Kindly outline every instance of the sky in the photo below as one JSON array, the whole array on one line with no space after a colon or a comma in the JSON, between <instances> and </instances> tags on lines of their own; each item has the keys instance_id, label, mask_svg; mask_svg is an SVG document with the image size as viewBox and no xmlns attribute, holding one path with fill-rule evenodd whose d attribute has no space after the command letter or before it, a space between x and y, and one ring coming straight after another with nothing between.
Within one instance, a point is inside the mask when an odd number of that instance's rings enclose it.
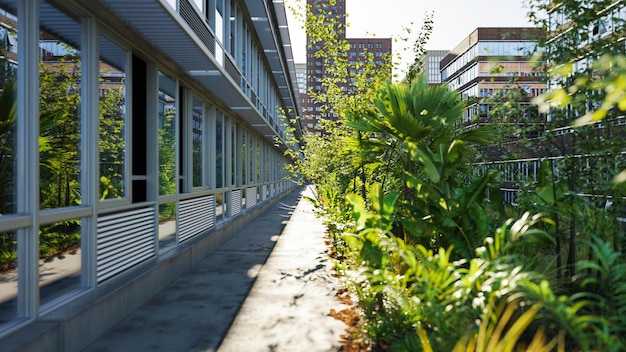
<instances>
[{"instance_id":1,"label":"sky","mask_svg":"<svg viewBox=\"0 0 626 352\"><path fill-rule=\"evenodd\" d=\"M347 38L353 38L374 36L385 38L409 38L409 42L393 41L394 59L398 53L403 57L400 69L404 69L413 58L412 46L420 29L426 13L432 11L434 24L430 40L426 45L427 50L451 50L478 27L518 27L531 26L527 18L527 11L522 0L346 0L347 23L348 21ZM299 21L288 10L288 17L292 47L296 64L306 62L306 36ZM285 0L287 6L306 0ZM408 35L405 28L411 28L412 34Z\"/></svg>"}]
</instances>

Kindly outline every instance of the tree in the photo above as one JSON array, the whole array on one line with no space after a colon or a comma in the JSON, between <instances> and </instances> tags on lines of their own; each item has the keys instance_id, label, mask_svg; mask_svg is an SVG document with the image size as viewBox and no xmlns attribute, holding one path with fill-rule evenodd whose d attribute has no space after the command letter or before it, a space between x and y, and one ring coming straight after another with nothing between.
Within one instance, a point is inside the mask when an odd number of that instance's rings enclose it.
<instances>
[{"instance_id":1,"label":"tree","mask_svg":"<svg viewBox=\"0 0 626 352\"><path fill-rule=\"evenodd\" d=\"M14 131L16 120L16 110L17 106L16 93L16 88L13 80L4 81L5 83L0 94L0 215L13 212L13 201L10 201L13 197L15 180L14 179Z\"/></svg>"},{"instance_id":2,"label":"tree","mask_svg":"<svg viewBox=\"0 0 626 352\"><path fill-rule=\"evenodd\" d=\"M124 80L114 86L106 89L106 93L101 97L99 105L100 123L99 145L100 159L100 195L102 199L123 197L125 193L125 176L124 172L125 160L125 130L126 126L125 122L124 105L125 101ZM101 80L101 84L107 84Z\"/></svg>"},{"instance_id":3,"label":"tree","mask_svg":"<svg viewBox=\"0 0 626 352\"><path fill-rule=\"evenodd\" d=\"M80 62L71 58L65 58L53 63L41 63L40 86L40 194L41 209L47 209L71 206L80 204L80 113L79 109L80 97Z\"/></svg>"},{"instance_id":4,"label":"tree","mask_svg":"<svg viewBox=\"0 0 626 352\"><path fill-rule=\"evenodd\" d=\"M424 73L424 63L420 60L426 53L425 47L432 33L434 21L433 20L434 12L430 12L425 14L422 26L414 43L413 50L414 59L408 69L405 77L402 81L409 83L416 79L420 75Z\"/></svg>"}]
</instances>

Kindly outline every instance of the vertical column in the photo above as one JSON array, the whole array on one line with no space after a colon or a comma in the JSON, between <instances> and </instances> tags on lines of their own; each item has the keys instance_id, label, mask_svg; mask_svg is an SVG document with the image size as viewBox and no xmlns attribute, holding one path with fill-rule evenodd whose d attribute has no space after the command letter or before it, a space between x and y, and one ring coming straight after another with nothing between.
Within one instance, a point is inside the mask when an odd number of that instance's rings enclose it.
<instances>
[{"instance_id":1,"label":"vertical column","mask_svg":"<svg viewBox=\"0 0 626 352\"><path fill-rule=\"evenodd\" d=\"M39 185L39 146L38 142L39 134L39 11L38 0L23 0L18 2L18 30L20 42L18 48L18 83L17 88L18 94L17 139L17 212L30 215L30 224L28 228L18 230L18 265L20 269L18 281L18 315L24 317L35 317L38 313L39 300L38 279L38 265L39 247L38 243Z\"/></svg>"},{"instance_id":2,"label":"vertical column","mask_svg":"<svg viewBox=\"0 0 626 352\"><path fill-rule=\"evenodd\" d=\"M81 220L82 277L81 285L95 288L96 282L96 246L97 224L97 205L99 198L99 60L99 51L97 21L94 17L82 19L81 25L82 29L81 48L82 62L81 71L81 95L81 183L82 205L91 207L91 216Z\"/></svg>"}]
</instances>

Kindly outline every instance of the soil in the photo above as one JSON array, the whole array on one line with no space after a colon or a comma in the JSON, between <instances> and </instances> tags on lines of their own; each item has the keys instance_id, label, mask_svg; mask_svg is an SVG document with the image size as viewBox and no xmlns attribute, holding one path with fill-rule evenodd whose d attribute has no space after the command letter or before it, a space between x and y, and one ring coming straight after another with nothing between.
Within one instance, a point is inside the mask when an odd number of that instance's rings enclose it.
<instances>
[{"instance_id":1,"label":"soil","mask_svg":"<svg viewBox=\"0 0 626 352\"><path fill-rule=\"evenodd\" d=\"M331 309L328 315L345 323L347 327L344 334L340 335L342 347L340 349L341 352L363 352L384 351L377 346L372 348L365 332L362 327L361 317L358 310L358 306L351 298L349 290L345 288L341 288L336 293L335 298L344 305L350 307L339 311ZM330 240L325 242L328 247L327 255L337 260L337 253L334 249Z\"/></svg>"}]
</instances>

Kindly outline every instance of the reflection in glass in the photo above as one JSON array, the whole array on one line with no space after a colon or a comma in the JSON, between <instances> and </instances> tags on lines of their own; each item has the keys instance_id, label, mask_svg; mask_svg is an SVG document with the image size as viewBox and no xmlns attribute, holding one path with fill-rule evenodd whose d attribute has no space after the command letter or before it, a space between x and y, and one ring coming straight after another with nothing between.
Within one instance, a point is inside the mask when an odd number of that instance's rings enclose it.
<instances>
[{"instance_id":1,"label":"reflection in glass","mask_svg":"<svg viewBox=\"0 0 626 352\"><path fill-rule=\"evenodd\" d=\"M216 183L216 187L220 188L224 186L223 181L223 117L221 112L217 111L216 116L216 121L215 148L216 152L215 157L216 170L215 171Z\"/></svg>"},{"instance_id":2,"label":"reflection in glass","mask_svg":"<svg viewBox=\"0 0 626 352\"><path fill-rule=\"evenodd\" d=\"M245 185L247 183L246 176L247 178L248 160L248 154L247 131L244 129L242 129L241 134L241 169L242 185Z\"/></svg>"},{"instance_id":3,"label":"reflection in glass","mask_svg":"<svg viewBox=\"0 0 626 352\"><path fill-rule=\"evenodd\" d=\"M203 113L204 107L202 102L193 96L192 119L193 130L192 134L193 166L192 174L194 187L199 187L203 185L203 175L202 171L203 157Z\"/></svg>"},{"instance_id":4,"label":"reflection in glass","mask_svg":"<svg viewBox=\"0 0 626 352\"><path fill-rule=\"evenodd\" d=\"M50 11L58 12L54 15L65 23L62 31L48 32L46 28L42 28L40 36L40 136L39 140L40 162L40 209L51 209L72 206L80 204L80 113L81 79L81 63L78 38L72 35L75 32L80 33L80 24L72 20L60 12L50 8Z\"/></svg>"},{"instance_id":5,"label":"reflection in glass","mask_svg":"<svg viewBox=\"0 0 626 352\"><path fill-rule=\"evenodd\" d=\"M236 123L232 123L230 131L231 131L230 141L230 145L231 163L229 170L227 170L227 173L230 173L230 186L238 186L237 179L236 180L237 174L237 151L239 150L237 147L237 140L236 135L237 127Z\"/></svg>"},{"instance_id":6,"label":"reflection in glass","mask_svg":"<svg viewBox=\"0 0 626 352\"><path fill-rule=\"evenodd\" d=\"M262 166L261 159L261 148L260 143L261 143L258 139L255 145L256 164L255 183L257 183L261 182L261 164Z\"/></svg>"},{"instance_id":7,"label":"reflection in glass","mask_svg":"<svg viewBox=\"0 0 626 352\"><path fill-rule=\"evenodd\" d=\"M176 205L175 201L170 203L162 204L159 205L159 227L158 232L159 248L162 249L176 244Z\"/></svg>"},{"instance_id":8,"label":"reflection in glass","mask_svg":"<svg viewBox=\"0 0 626 352\"><path fill-rule=\"evenodd\" d=\"M224 214L224 193L218 193L215 195L216 213L216 222L222 221L225 219Z\"/></svg>"},{"instance_id":9,"label":"reflection in glass","mask_svg":"<svg viewBox=\"0 0 626 352\"><path fill-rule=\"evenodd\" d=\"M47 303L71 291L79 288L81 283L81 250L80 246L81 232L81 223L79 219L74 219L40 227L39 235L39 252L40 256L39 265L39 278L40 296L41 304Z\"/></svg>"},{"instance_id":10,"label":"reflection in glass","mask_svg":"<svg viewBox=\"0 0 626 352\"><path fill-rule=\"evenodd\" d=\"M99 142L100 158L100 199L125 198L125 156L126 146L125 142L126 116L125 84L127 52L103 37L100 37L99 89L100 97L100 138Z\"/></svg>"},{"instance_id":11,"label":"reflection in glass","mask_svg":"<svg viewBox=\"0 0 626 352\"><path fill-rule=\"evenodd\" d=\"M18 276L17 259L17 237L16 233L11 232L9 233L0 233L0 325L17 317L17 297L18 287L17 280Z\"/></svg>"},{"instance_id":12,"label":"reflection in glass","mask_svg":"<svg viewBox=\"0 0 626 352\"><path fill-rule=\"evenodd\" d=\"M159 195L167 195L176 193L176 103L176 82L169 77L159 72L158 135L159 163Z\"/></svg>"},{"instance_id":13,"label":"reflection in glass","mask_svg":"<svg viewBox=\"0 0 626 352\"><path fill-rule=\"evenodd\" d=\"M16 66L6 58L16 56L11 52L12 44L10 32L5 27L0 26L1 31L0 42L0 215L15 213L15 189L16 185L15 172L15 156L16 148L15 141L17 109ZM3 17L15 20L15 16L5 12Z\"/></svg>"}]
</instances>

